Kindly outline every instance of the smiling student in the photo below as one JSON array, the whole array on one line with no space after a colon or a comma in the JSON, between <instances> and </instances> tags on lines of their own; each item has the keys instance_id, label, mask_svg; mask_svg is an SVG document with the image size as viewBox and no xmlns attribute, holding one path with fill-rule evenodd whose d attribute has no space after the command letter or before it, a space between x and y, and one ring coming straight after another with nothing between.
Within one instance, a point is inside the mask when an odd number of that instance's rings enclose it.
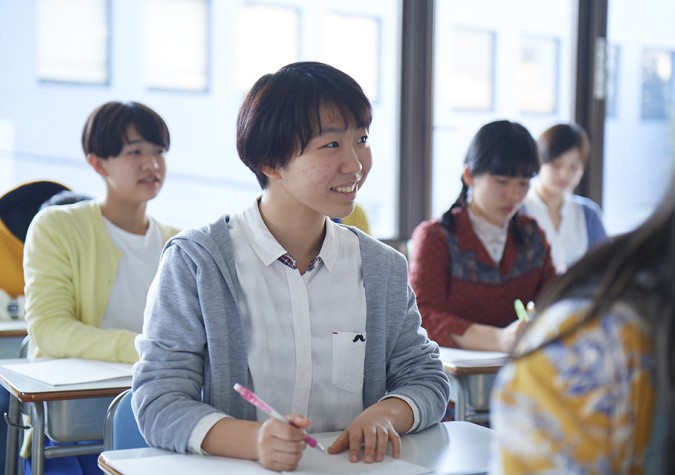
<instances>
[{"instance_id":1,"label":"smiling student","mask_svg":"<svg viewBox=\"0 0 675 475\"><path fill-rule=\"evenodd\" d=\"M380 462L390 444L393 457L400 455L400 433L421 430L441 420L449 395L449 385L441 364L437 345L429 340L421 326L414 295L407 283L407 263L401 254L355 228L334 223L329 217L343 217L352 213L357 195L371 168L372 158L368 137L373 108L358 84L348 75L326 64L300 61L258 79L240 107L237 124L237 147L241 160L255 173L263 194L241 213L226 215L199 229L185 231L168 242L149 294L144 331L137 341L140 357L133 376L133 406L141 431L150 445L181 452L203 453L257 460L265 467L276 471L296 469L306 445L306 432L343 431L327 452L349 451L351 461ZM232 387L237 383L250 389L290 419L294 426L269 418L242 399Z\"/></svg>"},{"instance_id":2,"label":"smiling student","mask_svg":"<svg viewBox=\"0 0 675 475\"><path fill-rule=\"evenodd\" d=\"M147 290L155 274L163 244L179 230L160 223L146 214L147 203L158 195L164 183L166 172L165 154L170 144L169 131L163 119L154 111L140 103L108 102L94 110L86 122L82 136L82 145L88 164L105 182L106 194L102 200L89 200L70 205L48 207L38 213L29 227L24 252L24 265L26 300L26 316L32 357L82 358L131 363L138 360L133 338L141 331ZM88 473L88 469L72 457L45 459L45 473ZM80 456L81 461L92 459L96 468L95 456Z\"/></svg>"},{"instance_id":3,"label":"smiling student","mask_svg":"<svg viewBox=\"0 0 675 475\"><path fill-rule=\"evenodd\" d=\"M88 164L105 181L106 193L102 200L85 201L72 205L45 208L34 218L29 229L25 247L24 270L26 282L26 318L31 339L31 356L36 357L75 357L134 363L139 358L134 346L134 338L141 330L147 290L158 266L161 249L168 238L177 233L177 228L165 226L146 214L147 203L158 195L164 183L166 172L165 154L170 144L169 132L163 119L147 106L137 103L108 102L91 113L83 129L82 144Z\"/></svg>"},{"instance_id":4,"label":"smiling student","mask_svg":"<svg viewBox=\"0 0 675 475\"><path fill-rule=\"evenodd\" d=\"M555 273L551 260L549 246L543 233L533 219L521 216L517 212L529 189L530 179L539 169L539 159L535 142L523 125L503 120L484 125L473 138L466 156L460 196L441 219L428 220L417 226L412 235L413 256L410 267L410 282L416 294L424 326L432 339L442 346L481 350L510 351L516 337L524 327L524 322L516 319L514 300L533 301Z\"/></svg>"}]
</instances>

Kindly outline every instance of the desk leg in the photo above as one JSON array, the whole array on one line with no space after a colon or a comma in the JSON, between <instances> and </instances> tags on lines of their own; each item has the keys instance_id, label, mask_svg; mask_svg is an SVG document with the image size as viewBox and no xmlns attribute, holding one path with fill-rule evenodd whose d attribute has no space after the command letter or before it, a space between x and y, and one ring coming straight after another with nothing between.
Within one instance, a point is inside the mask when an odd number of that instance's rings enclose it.
<instances>
[{"instance_id":1,"label":"desk leg","mask_svg":"<svg viewBox=\"0 0 675 475\"><path fill-rule=\"evenodd\" d=\"M31 472L35 475L44 475L44 436L45 432L44 421L44 403L39 402L31 404L32 408L32 425L33 429L32 434L31 461Z\"/></svg>"},{"instance_id":2,"label":"desk leg","mask_svg":"<svg viewBox=\"0 0 675 475\"><path fill-rule=\"evenodd\" d=\"M5 473L9 475L17 474L17 465L19 448L18 445L19 425L21 425L20 414L20 402L10 393L8 414L9 424L7 424L7 441L6 450Z\"/></svg>"},{"instance_id":3,"label":"desk leg","mask_svg":"<svg viewBox=\"0 0 675 475\"><path fill-rule=\"evenodd\" d=\"M466 421L466 408L468 401L468 382L466 376L453 376L453 380L455 381L457 390L456 390L455 413L455 421Z\"/></svg>"}]
</instances>

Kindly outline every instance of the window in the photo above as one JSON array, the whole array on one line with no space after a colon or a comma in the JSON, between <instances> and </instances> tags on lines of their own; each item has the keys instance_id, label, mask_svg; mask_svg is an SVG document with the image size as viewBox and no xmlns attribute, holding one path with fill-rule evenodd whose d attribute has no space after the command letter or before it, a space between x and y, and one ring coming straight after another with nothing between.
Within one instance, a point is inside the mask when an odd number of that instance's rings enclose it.
<instances>
[{"instance_id":1,"label":"window","mask_svg":"<svg viewBox=\"0 0 675 475\"><path fill-rule=\"evenodd\" d=\"M449 105L455 109L477 110L488 111L493 109L493 93L495 36L494 32L460 27L454 27L451 42L447 45L449 66L448 79L445 87L441 84L442 93Z\"/></svg>"},{"instance_id":2,"label":"window","mask_svg":"<svg viewBox=\"0 0 675 475\"><path fill-rule=\"evenodd\" d=\"M431 211L432 217L439 217L454 201L460 192L463 161L472 137L482 125L495 120L507 119L521 123L535 138L544 130L555 123L572 121L572 80L575 62L577 0L552 0L544 2L534 0L436 0L435 7L433 135Z\"/></svg>"},{"instance_id":3,"label":"window","mask_svg":"<svg viewBox=\"0 0 675 475\"><path fill-rule=\"evenodd\" d=\"M658 49L648 48L643 51L642 58L642 98L641 117L644 119L666 119L668 116L668 111L669 107L672 103L673 81L673 52L663 49Z\"/></svg>"},{"instance_id":4,"label":"window","mask_svg":"<svg viewBox=\"0 0 675 475\"><path fill-rule=\"evenodd\" d=\"M237 63L236 72L238 89L243 94L253 85L256 80L264 74L273 72L285 65L298 61L299 54L298 37L300 29L299 13L296 8L263 4L246 4L241 6L238 13L236 47L237 51Z\"/></svg>"},{"instance_id":5,"label":"window","mask_svg":"<svg viewBox=\"0 0 675 475\"><path fill-rule=\"evenodd\" d=\"M143 72L145 85L151 88L173 89L191 91L205 91L208 87L208 5L206 0L145 0L143 12Z\"/></svg>"},{"instance_id":6,"label":"window","mask_svg":"<svg viewBox=\"0 0 675 475\"><path fill-rule=\"evenodd\" d=\"M614 89L614 109L620 113L607 116L604 125L604 157L592 157L603 160L603 208L605 224L609 233L614 234L625 232L635 228L650 214L662 197L671 172L675 155L675 129L672 115L674 82L673 77L673 53L675 49L675 32L665 18L675 18L675 3L652 0L637 3L609 0L607 41L621 52L621 67L614 70L619 88Z\"/></svg>"},{"instance_id":7,"label":"window","mask_svg":"<svg viewBox=\"0 0 675 475\"><path fill-rule=\"evenodd\" d=\"M518 103L520 112L548 114L554 113L557 108L557 91L559 72L558 68L559 52L559 41L555 39L527 36L523 36L521 45L520 64L518 79Z\"/></svg>"},{"instance_id":8,"label":"window","mask_svg":"<svg viewBox=\"0 0 675 475\"><path fill-rule=\"evenodd\" d=\"M0 180L7 188L19 182L47 176L81 192L102 197L104 185L87 166L77 139L88 113L96 106L111 99L144 102L163 116L171 132L171 149L167 155L168 177L159 197L149 203L148 212L159 220L182 227L200 226L227 212L237 212L250 204L261 191L253 175L239 160L235 144L236 117L244 94L260 76L296 61L324 61L341 68L358 80L373 103L375 117L369 133L375 165L357 199L368 215L374 237L389 238L396 233L400 57L400 0L161 0L123 1L97 0L38 0L0 3L0 19L12 19L0 23L0 71L10 70L12 87L0 89ZM110 83L103 92L98 88L72 86L61 81ZM51 81L48 85L34 82L34 71ZM40 53L36 58L32 37L39 38Z\"/></svg>"},{"instance_id":9,"label":"window","mask_svg":"<svg viewBox=\"0 0 675 475\"><path fill-rule=\"evenodd\" d=\"M370 100L374 103L379 101L379 68L381 51L380 46L380 27L378 18L355 15L328 13L324 16L323 29L323 61L332 65L342 70L357 80ZM346 32L358 32L358 34L343 34Z\"/></svg>"},{"instance_id":10,"label":"window","mask_svg":"<svg viewBox=\"0 0 675 475\"><path fill-rule=\"evenodd\" d=\"M36 67L38 79L45 81L102 84L107 84L109 75L108 66L108 47L109 35L108 4L107 0L38 0L36 4Z\"/></svg>"}]
</instances>

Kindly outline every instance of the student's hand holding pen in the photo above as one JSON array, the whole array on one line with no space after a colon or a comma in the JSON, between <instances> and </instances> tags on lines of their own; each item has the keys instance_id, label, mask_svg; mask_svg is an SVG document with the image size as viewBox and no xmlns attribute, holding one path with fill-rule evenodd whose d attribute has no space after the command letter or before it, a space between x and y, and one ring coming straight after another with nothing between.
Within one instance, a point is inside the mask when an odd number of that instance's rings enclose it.
<instances>
[{"instance_id":1,"label":"student's hand holding pen","mask_svg":"<svg viewBox=\"0 0 675 475\"><path fill-rule=\"evenodd\" d=\"M523 320L518 319L507 326L503 328L499 329L498 338L498 350L507 353L511 353L516 341L525 329L527 322Z\"/></svg>"},{"instance_id":2,"label":"student's hand holding pen","mask_svg":"<svg viewBox=\"0 0 675 475\"><path fill-rule=\"evenodd\" d=\"M261 465L268 469L278 471L290 471L296 469L307 446L305 439L307 435L304 429L308 428L311 424L310 419L298 414L284 416L291 424L271 418L265 421L260 427L258 434L258 459Z\"/></svg>"},{"instance_id":3,"label":"student's hand holding pen","mask_svg":"<svg viewBox=\"0 0 675 475\"><path fill-rule=\"evenodd\" d=\"M328 454L335 454L348 449L350 462L355 462L359 461L360 454L363 449L363 459L365 463L379 462L383 461L389 442L392 447L392 456L397 459L400 454L400 438L399 433L405 432L412 426L413 418L412 410L408 404L401 399L393 397L381 401L371 406L354 419L327 450Z\"/></svg>"}]
</instances>

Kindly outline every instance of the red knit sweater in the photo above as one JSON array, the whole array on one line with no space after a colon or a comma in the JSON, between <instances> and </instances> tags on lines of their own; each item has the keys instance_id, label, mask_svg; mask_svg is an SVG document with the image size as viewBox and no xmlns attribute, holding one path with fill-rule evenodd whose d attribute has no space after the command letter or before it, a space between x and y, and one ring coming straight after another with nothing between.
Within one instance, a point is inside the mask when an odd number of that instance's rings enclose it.
<instances>
[{"instance_id":1,"label":"red knit sweater","mask_svg":"<svg viewBox=\"0 0 675 475\"><path fill-rule=\"evenodd\" d=\"M514 241L511 224L508 230L507 240L501 262L496 265L474 231L465 208L454 209L455 233L451 234L436 220L424 221L413 232L413 258L410 265L410 283L416 294L423 326L429 332L429 337L442 346L457 347L451 335L462 335L471 324L478 323L500 327L505 327L516 319L513 301L518 298L524 302L533 301L548 282L555 277L555 270L552 264L549 245L543 232L532 218L518 216L518 220L526 242L521 249Z\"/></svg>"}]
</instances>

